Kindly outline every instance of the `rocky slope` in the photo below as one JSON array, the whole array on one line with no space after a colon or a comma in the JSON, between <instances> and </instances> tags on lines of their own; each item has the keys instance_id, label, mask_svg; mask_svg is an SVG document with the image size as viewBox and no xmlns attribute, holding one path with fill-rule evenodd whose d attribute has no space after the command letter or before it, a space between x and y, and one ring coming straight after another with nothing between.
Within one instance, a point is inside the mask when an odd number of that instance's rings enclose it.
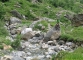
<instances>
[{"instance_id":1,"label":"rocky slope","mask_svg":"<svg viewBox=\"0 0 83 60\"><path fill-rule=\"evenodd\" d=\"M36 24L34 24L35 22L33 22L30 26L30 27L27 27L26 25L26 27L22 25L23 26L19 25L23 23L21 23L22 20L18 18L14 17L10 17L9 24L7 21L5 26L9 33L9 34L10 35L5 38L8 39L12 41L16 40L16 36L19 34L22 35L21 38L21 47L20 45L19 49L11 51L11 52L7 49L9 49L7 45L7 48L4 48L4 50L0 50L2 54L6 54L5 55L0 57L0 60L9 60L7 59L14 60L48 60L52 59L53 54L54 55L56 55L61 51L66 51L73 52L73 51L77 46L76 47L75 43L71 42L66 42L62 40L56 40L56 39L58 33L55 28L55 30L50 30L46 33L48 34L46 35L43 34L46 34L41 31L36 31L31 28L30 29L31 25L33 26ZM48 38L50 37L47 37L47 41L45 42L46 39L45 38L44 40L45 36L53 36L52 35L56 38L55 39L51 39L50 41L50 38L52 37ZM40 18L41 19L37 21L35 21L38 22L42 20L46 20L49 21L47 20L54 21L48 18L42 18L44 19ZM53 32L54 31L57 33L53 34ZM60 36L59 34L58 38ZM58 31L60 32L59 29Z\"/></svg>"}]
</instances>

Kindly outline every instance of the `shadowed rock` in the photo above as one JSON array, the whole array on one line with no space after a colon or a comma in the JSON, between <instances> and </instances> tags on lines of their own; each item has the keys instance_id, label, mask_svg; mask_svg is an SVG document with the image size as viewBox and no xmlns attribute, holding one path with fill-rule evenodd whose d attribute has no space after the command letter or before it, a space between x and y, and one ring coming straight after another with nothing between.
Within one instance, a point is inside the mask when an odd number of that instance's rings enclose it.
<instances>
[{"instance_id":1,"label":"shadowed rock","mask_svg":"<svg viewBox=\"0 0 83 60\"><path fill-rule=\"evenodd\" d=\"M79 14L75 15L71 16L73 15L66 14L66 16L65 17L70 20L72 25L76 27L81 26L83 25L83 14Z\"/></svg>"},{"instance_id":2,"label":"shadowed rock","mask_svg":"<svg viewBox=\"0 0 83 60\"><path fill-rule=\"evenodd\" d=\"M16 10L12 10L10 13L16 17L20 19L25 19L25 17L17 11Z\"/></svg>"}]
</instances>

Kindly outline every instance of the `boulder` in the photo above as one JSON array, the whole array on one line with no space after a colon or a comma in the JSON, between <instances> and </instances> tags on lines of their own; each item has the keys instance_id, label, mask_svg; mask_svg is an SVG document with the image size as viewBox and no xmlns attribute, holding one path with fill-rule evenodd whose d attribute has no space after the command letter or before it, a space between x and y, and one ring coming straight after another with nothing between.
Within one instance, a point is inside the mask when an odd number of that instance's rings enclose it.
<instances>
[{"instance_id":1,"label":"boulder","mask_svg":"<svg viewBox=\"0 0 83 60\"><path fill-rule=\"evenodd\" d=\"M12 24L18 23L21 23L21 20L20 19L15 17L11 17L9 22L10 26Z\"/></svg>"},{"instance_id":2,"label":"boulder","mask_svg":"<svg viewBox=\"0 0 83 60\"><path fill-rule=\"evenodd\" d=\"M28 32L22 35L22 39L25 40L27 40L33 37L34 36L31 31Z\"/></svg>"},{"instance_id":3,"label":"boulder","mask_svg":"<svg viewBox=\"0 0 83 60\"><path fill-rule=\"evenodd\" d=\"M23 35L29 32L32 32L32 28L25 28L21 31L21 35Z\"/></svg>"},{"instance_id":4,"label":"boulder","mask_svg":"<svg viewBox=\"0 0 83 60\"><path fill-rule=\"evenodd\" d=\"M63 17L65 17L70 20L72 25L75 27L82 26L83 24L83 14L74 14L72 17L72 14L67 14Z\"/></svg>"},{"instance_id":5,"label":"boulder","mask_svg":"<svg viewBox=\"0 0 83 60\"><path fill-rule=\"evenodd\" d=\"M12 10L10 13L16 17L20 19L24 19L25 17L17 11L16 10Z\"/></svg>"}]
</instances>

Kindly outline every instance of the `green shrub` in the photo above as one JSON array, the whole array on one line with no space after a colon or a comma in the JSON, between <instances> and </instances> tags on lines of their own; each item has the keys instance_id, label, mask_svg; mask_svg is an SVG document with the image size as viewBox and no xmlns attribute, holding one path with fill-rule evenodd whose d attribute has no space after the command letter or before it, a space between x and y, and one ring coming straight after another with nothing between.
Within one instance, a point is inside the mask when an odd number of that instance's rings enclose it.
<instances>
[{"instance_id":1,"label":"green shrub","mask_svg":"<svg viewBox=\"0 0 83 60\"><path fill-rule=\"evenodd\" d=\"M71 36L66 34L64 35L65 34L61 35L59 39L62 40L70 41L75 39Z\"/></svg>"},{"instance_id":2,"label":"green shrub","mask_svg":"<svg viewBox=\"0 0 83 60\"><path fill-rule=\"evenodd\" d=\"M18 49L16 48L20 47L20 40L14 40L16 41L12 42L11 46L15 49Z\"/></svg>"},{"instance_id":3,"label":"green shrub","mask_svg":"<svg viewBox=\"0 0 83 60\"><path fill-rule=\"evenodd\" d=\"M61 59L69 53L65 51L66 52L62 51L57 54L59 55L56 55L54 60L63 60Z\"/></svg>"},{"instance_id":4,"label":"green shrub","mask_svg":"<svg viewBox=\"0 0 83 60\"><path fill-rule=\"evenodd\" d=\"M15 41L12 42L11 45L14 49L16 49L20 47L20 43L21 37L22 36L18 35Z\"/></svg>"},{"instance_id":5,"label":"green shrub","mask_svg":"<svg viewBox=\"0 0 83 60\"><path fill-rule=\"evenodd\" d=\"M65 53L67 52L63 52L63 54L61 53L57 55L59 56L58 59L59 60L82 60L83 58L83 48L82 47L78 47L75 51L70 53L69 52ZM60 54L61 54L62 58L60 58ZM55 59L56 59L56 58L55 57Z\"/></svg>"},{"instance_id":6,"label":"green shrub","mask_svg":"<svg viewBox=\"0 0 83 60\"><path fill-rule=\"evenodd\" d=\"M34 19L36 17L29 12L31 11L27 11L25 17L26 15L27 19Z\"/></svg>"},{"instance_id":7,"label":"green shrub","mask_svg":"<svg viewBox=\"0 0 83 60\"><path fill-rule=\"evenodd\" d=\"M4 40L3 44L4 43L7 45L11 45L11 41L9 40Z\"/></svg>"},{"instance_id":8,"label":"green shrub","mask_svg":"<svg viewBox=\"0 0 83 60\"><path fill-rule=\"evenodd\" d=\"M0 45L0 49L3 49L3 45Z\"/></svg>"},{"instance_id":9,"label":"green shrub","mask_svg":"<svg viewBox=\"0 0 83 60\"><path fill-rule=\"evenodd\" d=\"M3 16L5 13L5 11L2 4L0 3L1 4L0 7L0 20L2 20Z\"/></svg>"},{"instance_id":10,"label":"green shrub","mask_svg":"<svg viewBox=\"0 0 83 60\"><path fill-rule=\"evenodd\" d=\"M4 37L6 36L1 35L3 36L0 36L0 49L3 49L3 43L7 45L11 45L11 40L8 40Z\"/></svg>"}]
</instances>

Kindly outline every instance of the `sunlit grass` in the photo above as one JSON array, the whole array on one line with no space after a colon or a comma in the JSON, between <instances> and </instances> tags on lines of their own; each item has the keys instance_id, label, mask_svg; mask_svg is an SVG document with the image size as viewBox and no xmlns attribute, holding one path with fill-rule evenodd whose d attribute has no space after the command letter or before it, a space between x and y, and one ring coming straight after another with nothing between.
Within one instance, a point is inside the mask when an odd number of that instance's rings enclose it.
<instances>
[{"instance_id":1,"label":"sunlit grass","mask_svg":"<svg viewBox=\"0 0 83 60\"><path fill-rule=\"evenodd\" d=\"M81 47L77 48L73 53L69 53L63 56L62 59L63 60L83 60L83 48Z\"/></svg>"}]
</instances>

